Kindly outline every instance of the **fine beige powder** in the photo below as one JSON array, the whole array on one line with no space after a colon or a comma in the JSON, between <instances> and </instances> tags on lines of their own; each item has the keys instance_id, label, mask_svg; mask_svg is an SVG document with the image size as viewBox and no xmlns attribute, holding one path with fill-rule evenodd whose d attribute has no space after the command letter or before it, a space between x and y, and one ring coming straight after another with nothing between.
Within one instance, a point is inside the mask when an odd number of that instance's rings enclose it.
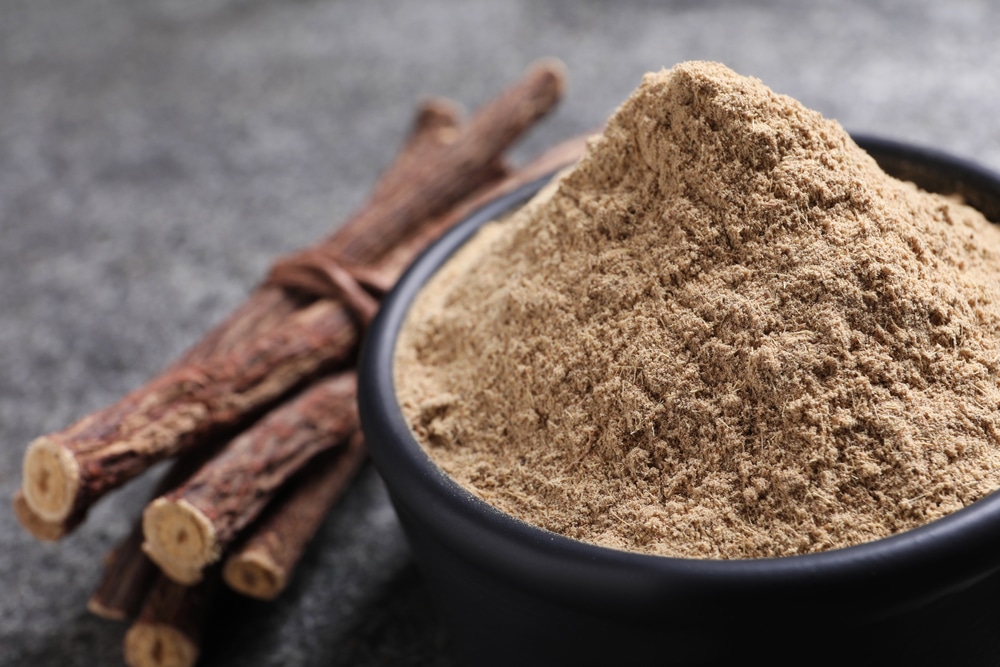
<instances>
[{"instance_id":1,"label":"fine beige powder","mask_svg":"<svg viewBox=\"0 0 1000 667\"><path fill-rule=\"evenodd\" d=\"M444 470L484 500L525 521L579 540L639 552L701 558L768 557L819 551L887 536L955 511L1000 487L1000 301L1000 233L975 210L886 176L836 123L716 63L687 63L647 76L575 168L511 218L486 228L427 285L414 306L396 349L396 387L406 416L421 443Z\"/></svg>"}]
</instances>

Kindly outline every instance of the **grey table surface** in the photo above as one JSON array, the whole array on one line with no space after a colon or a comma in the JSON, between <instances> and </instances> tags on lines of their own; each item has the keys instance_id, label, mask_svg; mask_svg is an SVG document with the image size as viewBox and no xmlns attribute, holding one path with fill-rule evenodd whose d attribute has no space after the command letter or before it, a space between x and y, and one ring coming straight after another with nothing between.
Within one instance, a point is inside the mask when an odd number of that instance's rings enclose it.
<instances>
[{"instance_id":1,"label":"grey table surface","mask_svg":"<svg viewBox=\"0 0 1000 667\"><path fill-rule=\"evenodd\" d=\"M932 146L1000 170L1000 50L996 42L1000 5L986 0L823 0L805 3L774 0L577 1L399 0L0 0L0 497L8 498L19 485L22 450L33 436L64 426L142 383L242 300L275 256L307 244L328 232L358 203L399 144L417 101L425 94L447 95L472 109L513 79L536 57L557 56L568 64L571 84L565 103L514 152L520 159L602 122L646 72L689 59L719 60L839 120L847 129ZM274 604L227 600L205 647L205 665L451 665L448 630L438 619L376 471L368 468L325 524L290 589ZM91 617L84 610L104 552L126 532L153 480L147 475L98 504L86 525L58 544L40 544L27 537L8 510L0 511L0 665L120 665L123 626Z\"/></svg>"}]
</instances>

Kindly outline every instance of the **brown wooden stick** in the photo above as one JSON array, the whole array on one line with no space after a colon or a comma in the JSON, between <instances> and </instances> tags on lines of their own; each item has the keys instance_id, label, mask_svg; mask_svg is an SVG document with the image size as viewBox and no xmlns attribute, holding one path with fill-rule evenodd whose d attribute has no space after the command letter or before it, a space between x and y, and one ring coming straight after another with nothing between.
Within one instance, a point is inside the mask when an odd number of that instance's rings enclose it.
<instances>
[{"instance_id":1,"label":"brown wooden stick","mask_svg":"<svg viewBox=\"0 0 1000 667\"><path fill-rule=\"evenodd\" d=\"M427 154L453 142L458 138L462 114L457 104L450 99L439 97L431 97L419 103L408 135L394 160L383 172L367 198L369 202L379 201L405 184L406 180L410 178L414 168L419 168L419 161L426 159Z\"/></svg>"},{"instance_id":2,"label":"brown wooden stick","mask_svg":"<svg viewBox=\"0 0 1000 667\"><path fill-rule=\"evenodd\" d=\"M99 617L110 620L122 621L134 618L138 615L149 590L159 573L158 567L142 552L143 537L140 522L136 524L123 541L106 556L104 573L101 580L88 601L87 607L88 611Z\"/></svg>"},{"instance_id":3,"label":"brown wooden stick","mask_svg":"<svg viewBox=\"0 0 1000 667\"><path fill-rule=\"evenodd\" d=\"M215 572L198 585L193 587L182 586L159 574L137 619L125 635L123 645L125 663L131 667L193 667L198 659L204 627L218 583L219 575Z\"/></svg>"},{"instance_id":4,"label":"brown wooden stick","mask_svg":"<svg viewBox=\"0 0 1000 667\"><path fill-rule=\"evenodd\" d=\"M446 171L423 170L394 191L385 191L378 205L363 209L339 231L337 244L322 244L277 262L272 268L268 281L278 284L297 284L314 287L324 282L324 265L331 264L359 268L386 255L415 230L405 222L405 216L419 209L422 220L444 216L471 191L458 192L459 183ZM497 129L494 138L506 147L523 131L521 123L510 123L507 114L514 109L532 122L547 113L561 96L564 85L563 65L554 61L545 61L532 67L522 80L480 111L469 124L469 131L476 127ZM442 150L450 164L463 165L460 169L489 174L491 178L483 178L476 189L481 190L507 176L508 170L499 159L500 151L490 155L456 140ZM384 237L363 233L373 219L384 220L387 227L400 230L406 227L406 232ZM418 196L418 192L434 192L434 197ZM395 281L379 281L383 287Z\"/></svg>"},{"instance_id":5,"label":"brown wooden stick","mask_svg":"<svg viewBox=\"0 0 1000 667\"><path fill-rule=\"evenodd\" d=\"M444 213L468 195L467 178L474 173L490 174L489 178L480 179L479 184L495 180L496 171L506 172L500 164L502 154L524 131L553 108L562 94L565 86L565 68L559 61L547 60L533 65L521 79L479 110L454 140L440 149L440 167L415 169L411 179L403 181L371 206L362 208L336 233L336 243L331 245L337 259L350 263L367 263L377 259L414 231L412 219L428 220ZM479 136L483 141L464 141L465 136ZM375 225L381 234L369 233Z\"/></svg>"},{"instance_id":6,"label":"brown wooden stick","mask_svg":"<svg viewBox=\"0 0 1000 667\"><path fill-rule=\"evenodd\" d=\"M313 302L314 298L310 295L292 292L273 286L263 285L257 287L242 304L208 332L164 370L168 371L207 361L218 355L228 353L248 340L271 331L280 326L291 314Z\"/></svg>"},{"instance_id":7,"label":"brown wooden stick","mask_svg":"<svg viewBox=\"0 0 1000 667\"><path fill-rule=\"evenodd\" d=\"M354 276L340 267L341 263L335 258L338 242L335 237L276 261L270 270L265 284L306 292L315 296L339 299L345 302L364 324L373 316L377 303L361 290ZM368 202L373 205L408 185L421 160L426 160L429 153L455 141L459 136L459 114L453 102L438 97L423 102L418 109L411 133L397 157L382 175L368 198ZM484 176L488 178L492 175L485 171Z\"/></svg>"},{"instance_id":8,"label":"brown wooden stick","mask_svg":"<svg viewBox=\"0 0 1000 667\"><path fill-rule=\"evenodd\" d=\"M123 620L135 618L138 614L149 590L159 572L158 567L142 552L143 534L140 514L136 519L130 533L105 557L103 573L88 602L88 611L100 617L111 620ZM209 460L224 444L220 442L187 454L174 462L156 483L150 496L150 501L175 488L187 480Z\"/></svg>"},{"instance_id":9,"label":"brown wooden stick","mask_svg":"<svg viewBox=\"0 0 1000 667\"><path fill-rule=\"evenodd\" d=\"M223 570L223 578L230 588L248 596L264 600L273 600L285 589L300 558L322 524L326 516L348 487L368 456L361 433L356 431L345 448L331 451L317 458L282 498L276 500L253 527L250 535L226 560Z\"/></svg>"},{"instance_id":10,"label":"brown wooden stick","mask_svg":"<svg viewBox=\"0 0 1000 667\"><path fill-rule=\"evenodd\" d=\"M443 215L423 227L420 232L386 253L379 261L363 267L344 266L358 281L377 293L388 291L418 254L446 231L488 202L546 175L570 166L579 160L585 152L587 141L591 135L581 135L560 143L548 149L504 179L481 189Z\"/></svg>"},{"instance_id":11,"label":"brown wooden stick","mask_svg":"<svg viewBox=\"0 0 1000 667\"><path fill-rule=\"evenodd\" d=\"M199 445L218 428L237 425L322 368L346 360L354 351L360 333L346 308L338 302L321 302L298 309L278 327L254 306L246 306L237 320L207 335L211 345L227 351L202 363L200 353L184 355L196 361L172 366L167 372L113 405L81 420L66 430L36 439L25 454L23 490L30 509L47 523L67 522L106 493L136 476L157 461ZM340 248L338 255L357 264L376 261L386 250L414 233L427 218L451 207L470 190L496 176L500 153L555 103L563 86L560 68L538 67L512 88L482 109L454 140L430 153L425 160L413 160L413 178L398 177L400 185L389 189L382 200L369 202L340 231L324 243ZM257 336L255 321L271 322L264 336ZM283 304L270 287L258 292Z\"/></svg>"},{"instance_id":12,"label":"brown wooden stick","mask_svg":"<svg viewBox=\"0 0 1000 667\"><path fill-rule=\"evenodd\" d=\"M307 289L301 294L284 286L262 284L229 316L205 335L174 364L179 366L208 359L218 354L227 352L249 339L267 332L280 325L293 312L313 301L317 292ZM383 171L368 197L366 205L381 198L382 192L394 190L420 160L427 160L428 153L452 141L459 122L459 116L455 103L443 98L433 98L419 104L408 135L391 164Z\"/></svg>"},{"instance_id":13,"label":"brown wooden stick","mask_svg":"<svg viewBox=\"0 0 1000 667\"><path fill-rule=\"evenodd\" d=\"M33 441L25 457L25 497L33 511L51 523L65 519L166 457L177 455L217 434L222 428L238 426L247 416L267 406L303 380L330 365L348 360L357 341L357 326L348 311L339 302L321 301L293 313L282 327L212 359L211 363L193 364L161 376L96 416L85 419L58 436L44 436Z\"/></svg>"},{"instance_id":14,"label":"brown wooden stick","mask_svg":"<svg viewBox=\"0 0 1000 667\"><path fill-rule=\"evenodd\" d=\"M316 384L294 399L276 408L229 444L184 484L150 504L143 514L144 550L169 576L180 583L190 584L198 581L202 569L218 560L227 546L256 518L282 485L317 454L344 442L358 427L356 400L356 378L354 372L345 372Z\"/></svg>"}]
</instances>

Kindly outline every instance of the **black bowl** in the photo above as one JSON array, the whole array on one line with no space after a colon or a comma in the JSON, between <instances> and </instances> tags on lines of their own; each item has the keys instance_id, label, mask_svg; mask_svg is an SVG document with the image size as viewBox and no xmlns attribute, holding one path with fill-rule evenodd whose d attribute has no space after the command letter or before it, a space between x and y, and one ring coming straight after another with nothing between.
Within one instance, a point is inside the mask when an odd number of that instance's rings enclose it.
<instances>
[{"instance_id":1,"label":"black bowl","mask_svg":"<svg viewBox=\"0 0 1000 667\"><path fill-rule=\"evenodd\" d=\"M1000 665L1000 494L994 494L951 515L902 534L848 548L784 558L719 561L650 556L594 546L556 535L506 515L469 493L436 466L411 435L398 405L393 384L393 357L398 333L413 299L432 274L485 223L527 200L547 178L486 205L446 235L417 260L386 299L368 334L360 364L359 400L363 427L375 464L383 477L416 558L452 631L455 646L468 665L627 665L756 664ZM1000 175L940 153L876 139L857 140L889 173L936 192L960 194L995 222L1000 220Z\"/></svg>"}]
</instances>

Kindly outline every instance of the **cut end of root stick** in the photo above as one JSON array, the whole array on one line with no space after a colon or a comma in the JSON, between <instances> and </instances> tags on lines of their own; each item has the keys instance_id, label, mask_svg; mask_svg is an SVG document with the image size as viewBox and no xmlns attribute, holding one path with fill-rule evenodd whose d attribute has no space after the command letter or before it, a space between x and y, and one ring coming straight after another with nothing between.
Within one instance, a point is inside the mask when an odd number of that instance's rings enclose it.
<instances>
[{"instance_id":1,"label":"cut end of root stick","mask_svg":"<svg viewBox=\"0 0 1000 667\"><path fill-rule=\"evenodd\" d=\"M202 569L218 560L220 554L213 526L206 516L195 506L184 500L172 501L161 497L146 507L143 515L144 551L164 572L167 576L179 583L189 585L200 580Z\"/></svg>"},{"instance_id":2,"label":"cut end of root stick","mask_svg":"<svg viewBox=\"0 0 1000 667\"><path fill-rule=\"evenodd\" d=\"M127 615L120 609L107 606L99 600L92 597L87 604L87 610L92 614L100 618L113 621L122 621L127 620Z\"/></svg>"},{"instance_id":3,"label":"cut end of root stick","mask_svg":"<svg viewBox=\"0 0 1000 667\"><path fill-rule=\"evenodd\" d=\"M14 496L12 502L15 515L23 527L35 538L44 541L56 541L65 535L66 531L63 523L51 523L43 520L32 511L27 502L22 491L18 491Z\"/></svg>"},{"instance_id":4,"label":"cut end of root stick","mask_svg":"<svg viewBox=\"0 0 1000 667\"><path fill-rule=\"evenodd\" d=\"M197 661L199 652L198 646L182 633L175 628L167 625L146 623L137 623L130 628L124 639L124 660L131 667L193 667Z\"/></svg>"},{"instance_id":5,"label":"cut end of root stick","mask_svg":"<svg viewBox=\"0 0 1000 667\"><path fill-rule=\"evenodd\" d=\"M568 76L568 69L565 63L557 57L545 57L534 62L530 65L529 74L536 72L543 72L552 77L555 81L554 92L557 97L562 97L567 86Z\"/></svg>"},{"instance_id":6,"label":"cut end of root stick","mask_svg":"<svg viewBox=\"0 0 1000 667\"><path fill-rule=\"evenodd\" d=\"M283 591L287 583L287 572L276 564L266 553L251 550L229 558L223 570L223 577L227 585L237 592L250 597L262 600L273 600Z\"/></svg>"},{"instance_id":7,"label":"cut end of root stick","mask_svg":"<svg viewBox=\"0 0 1000 667\"><path fill-rule=\"evenodd\" d=\"M27 449L23 464L23 490L26 502L31 511L43 521L54 524L65 521L73 510L80 483L80 470L77 461L68 449L51 438L42 436L33 441Z\"/></svg>"}]
</instances>

